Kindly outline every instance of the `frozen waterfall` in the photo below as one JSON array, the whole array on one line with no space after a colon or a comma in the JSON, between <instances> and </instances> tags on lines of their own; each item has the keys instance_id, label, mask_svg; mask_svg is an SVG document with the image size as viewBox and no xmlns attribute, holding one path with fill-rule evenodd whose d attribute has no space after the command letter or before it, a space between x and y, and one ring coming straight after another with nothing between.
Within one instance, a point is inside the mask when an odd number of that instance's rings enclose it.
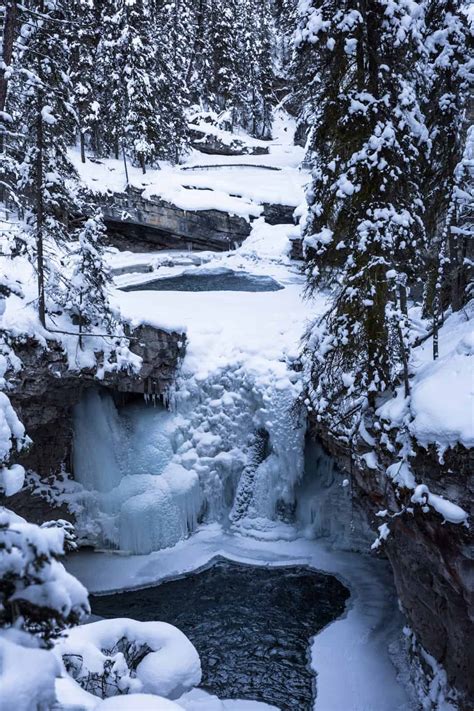
<instances>
[{"instance_id":1,"label":"frozen waterfall","mask_svg":"<svg viewBox=\"0 0 474 711\"><path fill-rule=\"evenodd\" d=\"M99 542L103 545L109 544L136 553L144 553L172 545L196 528L201 502L198 475L172 461L174 453L172 435L175 417L163 408L136 404L128 405L119 412L110 394L89 390L75 409L74 418L74 441L73 460L75 479L95 495L85 498L84 519L96 519L100 529Z\"/></svg>"},{"instance_id":2,"label":"frozen waterfall","mask_svg":"<svg viewBox=\"0 0 474 711\"><path fill-rule=\"evenodd\" d=\"M341 471L337 466L334 458L329 455L319 443L308 440L305 447L305 474L295 491L296 505L295 516L297 525L308 538L324 538L332 547L342 550L368 550L373 539L373 535L367 523L365 516L352 497L351 484L347 474Z\"/></svg>"},{"instance_id":3,"label":"frozen waterfall","mask_svg":"<svg viewBox=\"0 0 474 711\"><path fill-rule=\"evenodd\" d=\"M355 517L349 487L343 487L344 477L336 468L332 459L317 445L307 444L305 457L305 421L293 410L299 384L290 380L284 362L281 371L256 380L244 367L224 368L201 380L183 377L172 396L172 411L135 401L117 409L111 394L89 389L74 411L74 477L84 486L83 515L78 517L81 536L99 546L113 547L136 553L145 553L171 546L194 531L199 523L222 522L243 533L262 538L297 535L298 530L309 536L326 538L337 547L354 548Z\"/></svg>"}]
</instances>

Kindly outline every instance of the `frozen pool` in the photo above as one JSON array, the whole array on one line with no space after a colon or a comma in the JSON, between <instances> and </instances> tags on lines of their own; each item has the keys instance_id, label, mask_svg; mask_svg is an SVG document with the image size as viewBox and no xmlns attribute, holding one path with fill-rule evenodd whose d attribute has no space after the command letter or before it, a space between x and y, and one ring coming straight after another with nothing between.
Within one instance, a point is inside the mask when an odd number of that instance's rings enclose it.
<instances>
[{"instance_id":1,"label":"frozen pool","mask_svg":"<svg viewBox=\"0 0 474 711\"><path fill-rule=\"evenodd\" d=\"M227 269L217 269L215 270L203 270L199 271L189 270L175 276L165 277L142 283L123 287L123 291L141 291L146 290L169 291L239 291L254 292L277 291L285 288L279 283L267 275L253 275L246 272Z\"/></svg>"},{"instance_id":2,"label":"frozen pool","mask_svg":"<svg viewBox=\"0 0 474 711\"><path fill-rule=\"evenodd\" d=\"M283 711L311 711L316 691L316 679L309 665L309 646L311 637L344 612L349 591L336 577L300 567L273 568L248 566L221 560L206 570L153 587L111 595L91 597L92 613L104 617L129 617L139 620L162 620L177 626L191 639L200 654L203 670L202 688L223 698L253 699L275 705Z\"/></svg>"}]
</instances>

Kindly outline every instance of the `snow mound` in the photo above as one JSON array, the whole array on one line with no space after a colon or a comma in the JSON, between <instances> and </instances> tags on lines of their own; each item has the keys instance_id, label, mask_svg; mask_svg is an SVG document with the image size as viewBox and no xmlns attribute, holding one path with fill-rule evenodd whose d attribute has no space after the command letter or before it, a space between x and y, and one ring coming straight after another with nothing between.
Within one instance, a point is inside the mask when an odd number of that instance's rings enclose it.
<instances>
[{"instance_id":1,"label":"snow mound","mask_svg":"<svg viewBox=\"0 0 474 711\"><path fill-rule=\"evenodd\" d=\"M146 694L135 694L130 696L115 697L111 699L107 699L103 701L96 707L97 711L182 711L183 707L165 698Z\"/></svg>"},{"instance_id":2,"label":"snow mound","mask_svg":"<svg viewBox=\"0 0 474 711\"><path fill-rule=\"evenodd\" d=\"M410 402L405 399L402 388L397 392L397 396L383 405L378 411L378 415L393 427L401 427L404 421L409 421L409 429L414 438L424 447L434 443L441 454L446 448L461 444L470 449L474 444L474 320L474 301L471 301L464 309L449 316L439 332L439 358L432 361L432 337L414 351L412 366L413 373Z\"/></svg>"},{"instance_id":3,"label":"snow mound","mask_svg":"<svg viewBox=\"0 0 474 711\"><path fill-rule=\"evenodd\" d=\"M228 700L221 699L200 689L193 689L178 700L181 707L187 711L279 711L275 706L252 700L240 700L236 699Z\"/></svg>"},{"instance_id":4,"label":"snow mound","mask_svg":"<svg viewBox=\"0 0 474 711\"><path fill-rule=\"evenodd\" d=\"M110 620L103 620L69 630L63 639L57 643L56 652L62 659L68 672L86 691L100 692L105 689L107 696L115 696L120 693L147 694L176 698L201 682L201 667L198 653L190 641L180 630L164 622L140 622L124 618Z\"/></svg>"},{"instance_id":5,"label":"snow mound","mask_svg":"<svg viewBox=\"0 0 474 711\"><path fill-rule=\"evenodd\" d=\"M30 711L34 709L47 709L52 708L55 701L55 678L60 674L60 665L54 655L47 650L34 648L35 640L27 634L12 630L0 632L0 706L3 711ZM28 671L19 675L19 670Z\"/></svg>"}]
</instances>

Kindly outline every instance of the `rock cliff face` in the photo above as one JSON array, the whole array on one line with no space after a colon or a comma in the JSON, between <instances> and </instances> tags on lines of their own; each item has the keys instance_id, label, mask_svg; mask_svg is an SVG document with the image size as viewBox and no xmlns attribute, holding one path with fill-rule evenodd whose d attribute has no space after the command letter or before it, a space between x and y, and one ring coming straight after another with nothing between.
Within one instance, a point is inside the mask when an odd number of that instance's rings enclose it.
<instances>
[{"instance_id":1,"label":"rock cliff face","mask_svg":"<svg viewBox=\"0 0 474 711\"><path fill-rule=\"evenodd\" d=\"M474 588L474 544L472 534L466 526L447 523L432 509L425 513L417 505L412 514L406 513L388 520L391 533L384 543L383 548L392 566L396 588L410 625L422 645L446 669L449 683L457 689L461 696L461 709L474 709L474 626L473 592ZM351 474L353 496L364 509L370 524L375 532L382 521L375 514L384 509L394 512L399 511L401 502L390 479L385 474L384 453L379 451L380 470L368 469L360 458L363 451L363 442L355 443L351 465L350 451L315 424L312 429L313 436L320 439L344 470ZM419 448L412 462L412 469L418 482L426 484L432 493L442 495L460 506L471 515L474 496L472 472L474 468L474 452L459 446L446 451L442 464L434 447L427 449Z\"/></svg>"},{"instance_id":2,"label":"rock cliff face","mask_svg":"<svg viewBox=\"0 0 474 711\"><path fill-rule=\"evenodd\" d=\"M193 148L203 153L221 156L267 155L270 152L268 147L250 144L236 137L227 142L218 136L211 133L206 133L205 129L198 126L189 124L191 144Z\"/></svg>"},{"instance_id":3,"label":"rock cliff face","mask_svg":"<svg viewBox=\"0 0 474 711\"><path fill-rule=\"evenodd\" d=\"M225 251L240 245L250 233L251 229L250 223L242 217L215 210L186 211L158 197L144 198L140 189L131 186L126 193L115 194L102 198L100 204L109 233L113 235L113 243L120 243L121 247L132 250L171 248Z\"/></svg>"},{"instance_id":4,"label":"rock cliff face","mask_svg":"<svg viewBox=\"0 0 474 711\"><path fill-rule=\"evenodd\" d=\"M98 381L92 371L72 371L68 367L64 353L57 342L50 341L46 350L28 339L14 347L24 366L13 381L14 389L11 395L11 400L34 443L19 462L45 476L59 470L62 464L68 461L72 437L71 422L71 409L79 400L86 388L102 386L120 393L132 393L164 397L173 381L177 366L184 353L185 345L185 334L164 331L143 326L133 331L130 349L142 358L141 372L118 371L106 374L103 380Z\"/></svg>"}]
</instances>

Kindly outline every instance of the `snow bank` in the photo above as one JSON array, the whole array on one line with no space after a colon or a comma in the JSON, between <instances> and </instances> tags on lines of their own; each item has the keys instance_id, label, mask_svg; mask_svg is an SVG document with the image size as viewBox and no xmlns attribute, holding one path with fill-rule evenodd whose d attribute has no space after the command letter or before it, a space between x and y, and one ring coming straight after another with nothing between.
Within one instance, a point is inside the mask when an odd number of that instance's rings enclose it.
<instances>
[{"instance_id":1,"label":"snow bank","mask_svg":"<svg viewBox=\"0 0 474 711\"><path fill-rule=\"evenodd\" d=\"M102 701L96 708L97 711L182 711L183 707L173 702L162 697L145 694L135 694L131 696L126 696L116 697Z\"/></svg>"},{"instance_id":2,"label":"snow bank","mask_svg":"<svg viewBox=\"0 0 474 711\"><path fill-rule=\"evenodd\" d=\"M125 337L104 338L96 335L83 337L83 348L78 347L78 328L65 313L52 313L47 316L47 329L40 323L36 307L37 291L36 275L33 267L26 257L21 256L11 259L0 255L0 269L13 276L16 282L21 288L22 295L11 294L6 301L5 312L1 315L2 327L13 338L29 338L40 347L46 348L49 340L60 344L64 352L67 366L72 372L90 368L96 372L96 377L101 380L107 372L115 372L120 369L138 371L141 365L141 358L130 351ZM68 262L65 252L59 254L57 245L52 249L52 245L45 245L46 251L52 251L57 261L58 271L63 274ZM57 377L62 376L59 368L51 373ZM0 378L3 378L3 370L0 363ZM13 421L8 414L9 425L13 426ZM1 430L6 426L4 421L0 426ZM117 325L118 336L122 333Z\"/></svg>"},{"instance_id":3,"label":"snow bank","mask_svg":"<svg viewBox=\"0 0 474 711\"><path fill-rule=\"evenodd\" d=\"M57 655L62 658L67 669L74 679L86 690L104 687L98 680L105 679L108 695L114 696L118 693L141 693L176 698L201 682L201 669L199 657L194 647L185 635L173 626L163 622L140 622L124 618L103 620L69 630L63 639L59 640L55 649Z\"/></svg>"},{"instance_id":4,"label":"snow bank","mask_svg":"<svg viewBox=\"0 0 474 711\"><path fill-rule=\"evenodd\" d=\"M56 701L55 690L55 679L60 673L60 664L51 651L36 648L36 640L29 635L13 630L1 630L0 635L0 706L3 711L30 711L34 709L50 709Z\"/></svg>"},{"instance_id":5,"label":"snow bank","mask_svg":"<svg viewBox=\"0 0 474 711\"><path fill-rule=\"evenodd\" d=\"M474 333L470 332L459 342L456 351L426 366L417 375L413 390L411 406L414 418L411 430L421 444L437 443L444 447L461 443L468 448L474 446L474 386L473 375Z\"/></svg>"},{"instance_id":6,"label":"snow bank","mask_svg":"<svg viewBox=\"0 0 474 711\"><path fill-rule=\"evenodd\" d=\"M203 161L203 167L197 166L191 170L186 170L179 167L163 164L160 170L149 169L145 177L140 170L132 166L128 169L130 184L141 190L145 199L157 197L186 211L218 210L249 219L261 215L263 203L297 206L304 198L304 185L307 180L307 175L294 168L285 168L281 170L270 170L249 164L248 155L240 159L240 163L246 163L245 167L230 163L224 157L214 158L213 163L223 167L215 168ZM82 180L89 189L97 193L124 192L126 185L126 178L122 161L109 158L83 164L75 151L71 151L70 156Z\"/></svg>"},{"instance_id":7,"label":"snow bank","mask_svg":"<svg viewBox=\"0 0 474 711\"><path fill-rule=\"evenodd\" d=\"M308 173L299 169L304 156L304 149L293 145L295 122L285 111L281 110L276 112L273 125L274 140L269 142L258 141L247 135L231 134L235 138L243 137L248 144L268 146L270 154L258 156L214 156L192 151L184 166L173 166L161 160L159 169L148 169L144 176L140 168L128 165L129 184L143 190L144 198L156 196L171 203L184 210L220 210L249 219L261 215L263 203L269 203L296 206L304 202L304 188L308 178ZM83 182L89 189L96 193L123 192L127 185L124 165L121 159L105 159L90 161L83 164L78 150L70 150L70 158ZM212 131L210 124L204 123L206 131ZM279 170L265 170L261 166L273 167ZM222 137L222 131L215 129ZM217 164L219 168L210 167Z\"/></svg>"},{"instance_id":8,"label":"snow bank","mask_svg":"<svg viewBox=\"0 0 474 711\"><path fill-rule=\"evenodd\" d=\"M404 421L409 422L409 431L422 446L436 445L440 454L448 447L454 446L459 443L470 449L474 444L474 372L473 368L474 352L474 300L460 311L449 316L439 332L439 342L440 354L438 360L432 361L432 337L415 349L412 360L411 397L409 403L405 400L402 389L397 392L397 396L383 405L376 413L392 427L400 427Z\"/></svg>"},{"instance_id":9,"label":"snow bank","mask_svg":"<svg viewBox=\"0 0 474 711\"><path fill-rule=\"evenodd\" d=\"M221 699L200 689L194 689L178 699L180 706L187 711L279 711L277 707L261 702L250 700L240 700L236 699L228 700Z\"/></svg>"}]
</instances>

